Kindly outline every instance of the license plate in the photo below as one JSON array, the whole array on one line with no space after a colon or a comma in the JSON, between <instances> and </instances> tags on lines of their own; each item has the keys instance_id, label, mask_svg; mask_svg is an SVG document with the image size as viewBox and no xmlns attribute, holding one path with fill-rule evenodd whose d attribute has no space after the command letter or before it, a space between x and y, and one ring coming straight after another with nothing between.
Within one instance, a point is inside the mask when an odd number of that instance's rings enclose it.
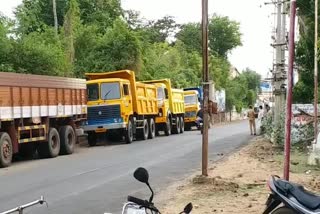
<instances>
[{"instance_id":1,"label":"license plate","mask_svg":"<svg viewBox=\"0 0 320 214\"><path fill-rule=\"evenodd\" d=\"M107 129L103 128L99 128L94 131L97 133L102 133L107 131Z\"/></svg>"}]
</instances>

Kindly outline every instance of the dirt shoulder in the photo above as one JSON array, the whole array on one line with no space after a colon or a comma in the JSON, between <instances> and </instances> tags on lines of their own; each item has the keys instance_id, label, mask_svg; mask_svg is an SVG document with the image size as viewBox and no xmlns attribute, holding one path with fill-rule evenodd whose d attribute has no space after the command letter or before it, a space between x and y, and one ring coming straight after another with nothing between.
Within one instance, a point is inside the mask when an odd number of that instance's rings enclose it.
<instances>
[{"instance_id":1,"label":"dirt shoulder","mask_svg":"<svg viewBox=\"0 0 320 214\"><path fill-rule=\"evenodd\" d=\"M209 177L193 176L187 179L187 181L168 187L166 196L166 200L162 202L161 213L179 213L188 202L192 202L194 206L193 213L205 214L208 213L235 213L242 214L253 213L261 213L264 208L269 191L266 184L270 175L283 175L282 166L283 152L261 137L257 137L248 145L237 152L210 166ZM307 166L307 153L296 150L292 154L290 180L301 184L314 191L320 191L320 173L319 168Z\"/></svg>"}]
</instances>

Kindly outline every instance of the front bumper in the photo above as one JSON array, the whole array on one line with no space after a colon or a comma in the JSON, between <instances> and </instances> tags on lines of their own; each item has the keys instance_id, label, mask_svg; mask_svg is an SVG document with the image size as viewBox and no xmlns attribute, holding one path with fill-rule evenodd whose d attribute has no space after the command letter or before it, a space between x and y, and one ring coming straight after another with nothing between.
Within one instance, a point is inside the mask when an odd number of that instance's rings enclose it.
<instances>
[{"instance_id":1,"label":"front bumper","mask_svg":"<svg viewBox=\"0 0 320 214\"><path fill-rule=\"evenodd\" d=\"M113 123L109 124L105 124L91 125L87 125L83 126L84 131L87 132L92 131L96 131L101 132L101 130L105 130L106 132L106 130L117 129L122 129L127 127L126 123Z\"/></svg>"},{"instance_id":2,"label":"front bumper","mask_svg":"<svg viewBox=\"0 0 320 214\"><path fill-rule=\"evenodd\" d=\"M196 121L196 117L188 118L185 117L184 120L185 123L195 123Z\"/></svg>"}]
</instances>

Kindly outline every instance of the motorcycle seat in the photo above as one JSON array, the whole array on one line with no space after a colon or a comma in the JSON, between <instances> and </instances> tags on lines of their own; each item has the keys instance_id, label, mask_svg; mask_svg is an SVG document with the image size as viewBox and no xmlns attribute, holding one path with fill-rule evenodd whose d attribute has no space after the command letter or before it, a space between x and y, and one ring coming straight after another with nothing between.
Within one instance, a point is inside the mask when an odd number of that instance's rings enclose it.
<instances>
[{"instance_id":1,"label":"motorcycle seat","mask_svg":"<svg viewBox=\"0 0 320 214\"><path fill-rule=\"evenodd\" d=\"M291 195L300 203L304 206L312 210L314 210L320 207L320 196L316 195L313 193L305 189L304 188L303 186L293 183L286 181L287 180L278 179L275 183L277 188L281 191L286 195L290 194Z\"/></svg>"}]
</instances>

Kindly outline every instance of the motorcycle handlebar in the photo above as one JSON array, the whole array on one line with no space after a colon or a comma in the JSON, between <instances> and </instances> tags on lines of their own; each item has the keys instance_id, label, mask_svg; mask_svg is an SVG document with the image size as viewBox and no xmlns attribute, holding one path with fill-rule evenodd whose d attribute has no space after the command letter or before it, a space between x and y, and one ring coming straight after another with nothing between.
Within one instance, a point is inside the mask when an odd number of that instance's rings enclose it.
<instances>
[{"instance_id":1,"label":"motorcycle handlebar","mask_svg":"<svg viewBox=\"0 0 320 214\"><path fill-rule=\"evenodd\" d=\"M150 203L148 201L137 198L132 196L128 196L127 199L129 201L137 204L144 207L149 207Z\"/></svg>"}]
</instances>

